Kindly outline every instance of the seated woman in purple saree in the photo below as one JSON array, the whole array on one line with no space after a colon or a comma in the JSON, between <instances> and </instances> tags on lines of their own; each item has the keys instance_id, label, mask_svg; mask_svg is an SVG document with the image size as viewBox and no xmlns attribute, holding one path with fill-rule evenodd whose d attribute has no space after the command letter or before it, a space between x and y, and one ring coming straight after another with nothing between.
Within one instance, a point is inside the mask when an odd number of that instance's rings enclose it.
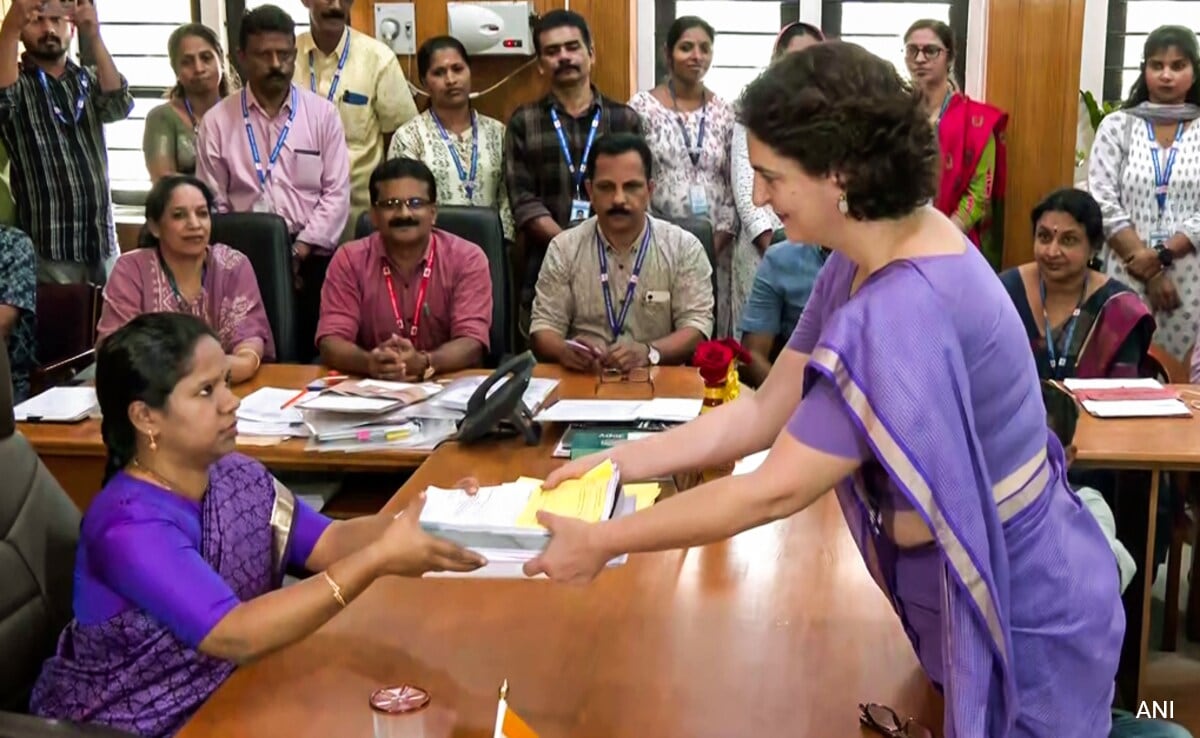
<instances>
[{"instance_id":1,"label":"seated woman in purple saree","mask_svg":"<svg viewBox=\"0 0 1200 738\"><path fill-rule=\"evenodd\" d=\"M223 244L211 244L211 219L215 201L207 185L189 175L170 175L158 181L147 196L143 247L119 256L105 286L102 312L97 329L99 343L139 314L154 312L178 312L194 315L209 325L217 335L226 354L230 356L235 383L250 379L263 361L273 361L276 353L273 338L253 267L245 255Z\"/></svg>"},{"instance_id":2,"label":"seated woman in purple saree","mask_svg":"<svg viewBox=\"0 0 1200 738\"><path fill-rule=\"evenodd\" d=\"M793 336L760 390L675 429L572 462L547 478L547 489L611 457L629 481L724 464L769 447L767 458L749 475L717 479L630 516L594 525L548 515L539 516L553 538L525 572L581 584L594 578L614 555L704 544L794 514L833 489L865 563L898 615L927 676L945 696L943 735L949 738L1095 738L1107 735L1124 622L1113 554L1098 523L1067 484L1063 448L1048 429L1039 380L1017 313L985 259L950 221L931 207L938 159L936 142L918 98L887 63L855 45L829 41L794 54L766 71L744 91L740 114L747 129L758 197L781 217L790 240L821 243L833 249Z\"/></svg>"},{"instance_id":3,"label":"seated woman in purple saree","mask_svg":"<svg viewBox=\"0 0 1200 738\"><path fill-rule=\"evenodd\" d=\"M1156 326L1153 315L1133 290L1103 273L1089 268L1088 264L1104 245L1102 211L1090 194L1078 189L1062 189L1049 194L1031 213L1035 245L1034 261L1005 271L999 276L1024 325L1041 379L1092 378L1128 378L1140 376Z\"/></svg>"},{"instance_id":4,"label":"seated woman in purple saree","mask_svg":"<svg viewBox=\"0 0 1200 738\"><path fill-rule=\"evenodd\" d=\"M111 726L145 736L172 736L239 665L294 642L322 625L378 577L389 575L417 576L432 569L470 570L481 564L480 557L422 533L418 525L420 499L399 516L378 515L347 522L332 522L297 499L259 463L234 452L238 400L229 389L229 361L211 329L195 317L177 313L148 313L133 319L102 343L97 357L97 393L103 417L102 432L110 453L108 480L83 517L75 574L74 615L34 687L30 710L40 716ZM283 574L288 570L323 573L281 590Z\"/></svg>"}]
</instances>

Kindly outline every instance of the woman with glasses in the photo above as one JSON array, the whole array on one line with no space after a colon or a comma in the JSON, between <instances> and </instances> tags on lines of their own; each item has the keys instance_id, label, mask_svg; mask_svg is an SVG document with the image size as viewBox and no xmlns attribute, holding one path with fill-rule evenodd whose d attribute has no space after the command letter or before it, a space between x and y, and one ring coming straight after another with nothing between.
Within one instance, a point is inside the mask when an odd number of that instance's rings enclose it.
<instances>
[{"instance_id":1,"label":"woman with glasses","mask_svg":"<svg viewBox=\"0 0 1200 738\"><path fill-rule=\"evenodd\" d=\"M676 18L669 28L664 51L669 73L668 80L650 90L637 93L628 104L641 118L643 135L652 151L655 188L651 200L652 214L667 218L704 218L713 224L717 288L717 308L714 336L730 336L733 326L730 295L732 247L736 230L737 215L731 186L730 146L734 120L733 108L704 85L704 78L712 63L715 32L709 23L694 15Z\"/></svg>"},{"instance_id":2,"label":"woman with glasses","mask_svg":"<svg viewBox=\"0 0 1200 738\"><path fill-rule=\"evenodd\" d=\"M177 85L168 93L169 101L150 111L146 118L143 147L147 169L153 182L174 173L193 174L196 167L195 141L201 120L207 111L229 94L233 80L226 67L224 53L216 33L203 24L191 23L177 28L168 39L168 52L171 65L177 76Z\"/></svg>"},{"instance_id":3,"label":"woman with glasses","mask_svg":"<svg viewBox=\"0 0 1200 738\"><path fill-rule=\"evenodd\" d=\"M734 328L741 340L754 357L754 363L745 373L747 381L756 385L764 379L773 358L781 347L774 344L776 333L789 335L801 310L823 261L818 247L805 244L790 244L774 249L771 260L766 259L767 251L781 234L782 224L769 205L761 207L754 204L754 172L750 163L745 129L740 123L735 125L732 140L732 185L740 223L739 236L733 252L731 308ZM824 33L814 25L795 21L781 29L774 44L772 63L776 63L788 54L800 51L824 40ZM789 298L787 310L776 297L786 293Z\"/></svg>"},{"instance_id":4,"label":"woman with glasses","mask_svg":"<svg viewBox=\"0 0 1200 738\"><path fill-rule=\"evenodd\" d=\"M504 125L498 120L478 113L471 104L472 78L469 55L460 41L450 36L439 36L427 40L417 51L418 77L431 98L428 109L401 127L392 138L388 159L404 157L423 161L435 175L441 204L475 206L496 208L500 214L505 240L515 240L515 227L504 179L503 155Z\"/></svg>"},{"instance_id":5,"label":"woman with glasses","mask_svg":"<svg viewBox=\"0 0 1200 738\"><path fill-rule=\"evenodd\" d=\"M1007 114L995 107L969 98L955 84L952 71L956 56L955 40L949 25L939 21L924 18L912 24L904 36L905 60L915 86L923 92L930 120L937 128L941 161L936 207L956 224L982 252L995 269L1001 268L1002 246L998 237L1000 218L999 207L1004 195L1006 168L1003 136L1007 123Z\"/></svg>"},{"instance_id":6,"label":"woman with glasses","mask_svg":"<svg viewBox=\"0 0 1200 738\"><path fill-rule=\"evenodd\" d=\"M1159 327L1155 340L1177 358L1184 361L1196 338L1200 299L1200 259L1195 251L1200 241L1200 128L1193 124L1200 116L1200 50L1195 33L1183 26L1163 26L1153 31L1145 40L1141 71L1121 109L1106 117L1099 126L1090 157L1087 186L1102 208L1107 246L1104 256L1108 275L1133 287L1152 307Z\"/></svg>"}]
</instances>

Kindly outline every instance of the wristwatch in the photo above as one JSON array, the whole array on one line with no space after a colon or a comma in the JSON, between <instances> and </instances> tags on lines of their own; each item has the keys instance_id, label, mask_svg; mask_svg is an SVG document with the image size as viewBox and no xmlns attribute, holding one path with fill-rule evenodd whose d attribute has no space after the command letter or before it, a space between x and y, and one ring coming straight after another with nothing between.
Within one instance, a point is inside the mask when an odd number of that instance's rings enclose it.
<instances>
[{"instance_id":1,"label":"wristwatch","mask_svg":"<svg viewBox=\"0 0 1200 738\"><path fill-rule=\"evenodd\" d=\"M422 378L423 381L428 381L435 375L436 371L432 361L431 353L423 352L421 354L424 358L426 363L426 367L423 373Z\"/></svg>"},{"instance_id":2,"label":"wristwatch","mask_svg":"<svg viewBox=\"0 0 1200 738\"><path fill-rule=\"evenodd\" d=\"M651 344L647 342L646 346L648 350L648 361L651 366L658 366L661 359L661 353Z\"/></svg>"},{"instance_id":3,"label":"wristwatch","mask_svg":"<svg viewBox=\"0 0 1200 738\"><path fill-rule=\"evenodd\" d=\"M1164 269L1169 268L1172 266L1174 258L1174 254L1165 244L1160 242L1153 247L1161 264Z\"/></svg>"}]
</instances>

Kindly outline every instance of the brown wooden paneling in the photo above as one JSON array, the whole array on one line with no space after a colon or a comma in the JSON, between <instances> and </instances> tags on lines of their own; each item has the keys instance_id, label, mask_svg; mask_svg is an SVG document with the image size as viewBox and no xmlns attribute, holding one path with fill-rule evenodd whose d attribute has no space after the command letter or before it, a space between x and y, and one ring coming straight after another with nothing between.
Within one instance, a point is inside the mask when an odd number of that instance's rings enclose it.
<instances>
[{"instance_id":1,"label":"brown wooden paneling","mask_svg":"<svg viewBox=\"0 0 1200 738\"><path fill-rule=\"evenodd\" d=\"M627 100L636 89L636 45L634 0L573 0L570 8L587 18L597 50L593 79L603 93L618 100ZM535 65L530 65L495 91L475 101L480 112L505 120L517 106L545 94L547 87ZM476 90L486 89L529 62L533 57L480 56L472 62L473 85ZM445 0L415 0L417 44L448 31ZM368 34L374 34L374 2L359 0L352 7L352 26ZM565 7L565 0L533 0L534 10L541 15L553 9ZM401 56L400 61L411 82L417 83L415 58ZM423 108L425 100L418 100Z\"/></svg>"},{"instance_id":2,"label":"brown wooden paneling","mask_svg":"<svg viewBox=\"0 0 1200 738\"><path fill-rule=\"evenodd\" d=\"M986 100L1009 112L1008 143L1008 178L1006 196L1004 265L1011 266L1032 260L1032 240L1028 217L1034 205L1051 190L1072 184L1073 179L1084 8L1085 0L992 0L988 3L986 85Z\"/></svg>"}]
</instances>

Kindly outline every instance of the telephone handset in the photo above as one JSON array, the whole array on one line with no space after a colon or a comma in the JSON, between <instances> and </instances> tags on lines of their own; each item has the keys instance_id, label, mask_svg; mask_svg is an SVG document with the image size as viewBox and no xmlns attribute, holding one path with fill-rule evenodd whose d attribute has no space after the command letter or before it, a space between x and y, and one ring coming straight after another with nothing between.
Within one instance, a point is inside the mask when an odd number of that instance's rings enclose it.
<instances>
[{"instance_id":1,"label":"telephone handset","mask_svg":"<svg viewBox=\"0 0 1200 738\"><path fill-rule=\"evenodd\" d=\"M495 434L507 435L515 432L523 436L527 445L536 445L540 442L541 428L533 422L532 412L524 405L523 396L528 387L536 361L529 351L506 360L477 388L468 402L465 418L460 422L455 440L467 445Z\"/></svg>"}]
</instances>

